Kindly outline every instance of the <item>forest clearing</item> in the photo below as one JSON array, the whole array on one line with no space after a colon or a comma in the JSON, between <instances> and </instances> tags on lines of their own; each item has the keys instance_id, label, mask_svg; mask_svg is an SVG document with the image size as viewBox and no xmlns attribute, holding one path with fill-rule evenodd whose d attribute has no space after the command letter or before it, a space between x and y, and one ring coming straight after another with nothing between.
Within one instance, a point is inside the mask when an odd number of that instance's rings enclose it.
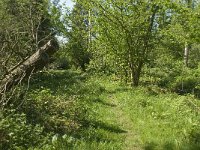
<instances>
[{"instance_id":1,"label":"forest clearing","mask_svg":"<svg viewBox=\"0 0 200 150\"><path fill-rule=\"evenodd\" d=\"M122 84L111 77L103 76L89 76L76 71L51 71L49 72L41 72L38 76L34 77L29 92L26 97L27 101L17 111L9 110L9 114L1 123L4 130L13 134L12 142L20 145L14 145L20 149L59 149L63 150L68 149L89 149L103 149L101 150L120 149L136 150L145 149L185 149L187 150L199 148L199 108L195 106L199 105L199 101L190 96L181 96L171 93L160 93L156 86L150 89L142 87L132 88ZM27 121L25 116L29 116Z\"/></svg>"},{"instance_id":2,"label":"forest clearing","mask_svg":"<svg viewBox=\"0 0 200 150\"><path fill-rule=\"evenodd\" d=\"M200 150L200 144L200 9L200 0L153 0L129 0L125 1L119 0L10 0L0 0L0 7L0 142L0 150Z\"/></svg>"}]
</instances>

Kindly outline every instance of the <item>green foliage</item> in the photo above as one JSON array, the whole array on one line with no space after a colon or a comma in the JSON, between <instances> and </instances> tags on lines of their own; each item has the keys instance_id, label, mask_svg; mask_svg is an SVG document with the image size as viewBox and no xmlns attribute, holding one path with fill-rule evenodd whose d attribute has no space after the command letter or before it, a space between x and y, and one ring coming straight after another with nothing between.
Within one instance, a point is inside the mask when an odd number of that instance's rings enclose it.
<instances>
[{"instance_id":1,"label":"green foliage","mask_svg":"<svg viewBox=\"0 0 200 150\"><path fill-rule=\"evenodd\" d=\"M200 84L199 84L195 87L194 91L194 95L195 97L200 99Z\"/></svg>"},{"instance_id":2,"label":"green foliage","mask_svg":"<svg viewBox=\"0 0 200 150\"><path fill-rule=\"evenodd\" d=\"M196 149L194 148L198 149L200 146L200 140L199 142L200 136L200 126L198 124L194 124L194 126L192 128L190 133L189 134L189 142L190 140L192 144L197 145L199 146L196 146L192 149Z\"/></svg>"},{"instance_id":3,"label":"green foliage","mask_svg":"<svg viewBox=\"0 0 200 150\"><path fill-rule=\"evenodd\" d=\"M140 75L142 67L146 63L149 56L150 51L152 50L155 45L155 37L157 33L154 26L156 21L155 16L158 12L160 8L157 2L153 3L149 2L138 3L132 4L132 1L123 2L119 0L114 2L107 1L101 2L96 2L92 5L97 9L99 13L97 17L97 23L99 27L98 31L99 35L98 39L103 47L101 47L101 51L105 51L106 48L106 54L109 57L103 59L112 58L111 63L115 61L114 66L118 68L116 72L126 79L127 78L131 79L133 85L137 86L139 82Z\"/></svg>"},{"instance_id":4,"label":"green foliage","mask_svg":"<svg viewBox=\"0 0 200 150\"><path fill-rule=\"evenodd\" d=\"M199 81L200 79L198 74L200 73L199 70L200 69L191 70L193 69L183 69L183 71L181 75L176 77L174 81L171 84L171 89L176 92L180 94L192 93L194 94L195 89L198 89Z\"/></svg>"},{"instance_id":5,"label":"green foliage","mask_svg":"<svg viewBox=\"0 0 200 150\"><path fill-rule=\"evenodd\" d=\"M59 32L67 39L67 41L63 46L63 54L69 58L66 59L70 59L70 64L74 65L76 68L80 68L82 71L86 71L87 66L89 63L91 58L91 54L89 51L90 48L91 34L89 22L89 10L79 3L76 3L72 11L66 11L69 12L62 16L63 18L63 22L58 23L64 25L62 26L57 25L58 29L62 31ZM52 10L55 14L61 17L61 10L59 10L59 8L53 8ZM54 12L54 9L58 10Z\"/></svg>"},{"instance_id":6,"label":"green foliage","mask_svg":"<svg viewBox=\"0 0 200 150\"><path fill-rule=\"evenodd\" d=\"M189 59L189 67L194 68L198 68L200 57L200 45L196 44L193 44L191 47Z\"/></svg>"},{"instance_id":7,"label":"green foliage","mask_svg":"<svg viewBox=\"0 0 200 150\"><path fill-rule=\"evenodd\" d=\"M32 88L29 92L23 99L15 100L15 103L10 103L14 106L11 106L18 109L10 115L9 112L3 112L4 114L3 119L1 123L1 131L4 136L9 138L4 140L4 137L3 135L1 139L5 141L3 146L14 148L16 146L27 149L28 148L41 146L48 143L51 136L47 136L54 134L72 133L76 131L81 127L81 123L87 115L88 107L89 104L84 100L81 101L79 96L75 93L70 96L63 92L67 85L65 83L61 86L57 79L56 83L60 88L59 95L54 95L52 90L56 90L56 84L52 85L51 83L52 79L59 78L60 76L60 80L64 80L64 72L60 74L45 73L41 73L37 75L39 76L33 78ZM41 86L42 82L38 83L38 79L42 79L44 83L42 88ZM76 82L72 79L69 84ZM69 77L73 78L73 75L68 74ZM36 78L40 76L44 78ZM11 138L8 136L12 134ZM35 88L39 86L39 89ZM74 89L70 89L73 91Z\"/></svg>"},{"instance_id":8,"label":"green foliage","mask_svg":"<svg viewBox=\"0 0 200 150\"><path fill-rule=\"evenodd\" d=\"M149 65L145 66L142 78L142 82L145 86L151 84L157 85L168 90L181 94L188 94L186 93L195 94L196 92L196 97L198 94L198 88L197 88L199 84L199 67L193 68L186 67L183 65L183 61L178 60L166 53L162 53L164 52L162 50L160 54L154 61L151 61Z\"/></svg>"},{"instance_id":9,"label":"green foliage","mask_svg":"<svg viewBox=\"0 0 200 150\"><path fill-rule=\"evenodd\" d=\"M67 9L66 15L62 16L62 7L50 5L45 0L36 2L24 0L1 0L0 5L0 41L1 61L0 76L6 73L10 67L24 59L36 50L48 39L52 37L52 31L66 38L66 43L61 46L60 51L53 57L57 59L52 68L68 70L48 70L34 74L31 80L25 82L15 89L15 93L11 92L6 93L10 98L1 111L0 118L0 149L37 149L58 150L73 149L77 150L88 149L130 149L135 148L166 150L175 149L192 150L200 149L199 102L196 98L200 98L200 66L198 66L199 58L199 2L192 5L191 1L166 1L162 0L134 2L130 0L126 1L118 0L99 0L93 1L77 0L72 12ZM183 66L184 48L189 48L189 67ZM131 88L119 82L119 78L138 87L141 76L143 86L136 88ZM75 66L85 72L69 70ZM46 10L49 5L49 11Z\"/></svg>"},{"instance_id":10,"label":"green foliage","mask_svg":"<svg viewBox=\"0 0 200 150\"><path fill-rule=\"evenodd\" d=\"M27 117L26 115L22 113L20 115L16 110L12 109L11 110L7 109L9 110L4 110L4 112L1 112L0 131L0 135L1 135L0 139L1 145L0 144L0 149L27 149L30 147L34 147L38 145L41 145L46 142L48 136L44 134L42 125L37 124L33 125L28 123L26 119Z\"/></svg>"},{"instance_id":11,"label":"green foliage","mask_svg":"<svg viewBox=\"0 0 200 150\"><path fill-rule=\"evenodd\" d=\"M93 109L93 100L98 98L98 96L105 90L96 82L85 81L89 77L86 75L81 75L80 72L74 72L70 71L61 71L41 72L34 75L30 83L32 85L26 95L22 99L12 98L16 102L11 104L2 112L0 130L2 147L14 149L18 147L20 149L36 148L42 147L45 149L62 149L69 148L75 145L78 147L83 144L82 148L90 145L89 141L93 139L95 135L99 123L92 123L91 120L96 120L96 108ZM98 145L98 140L103 136L103 132L102 135L97 136L93 144ZM12 110L11 108L16 108L16 110Z\"/></svg>"},{"instance_id":12,"label":"green foliage","mask_svg":"<svg viewBox=\"0 0 200 150\"><path fill-rule=\"evenodd\" d=\"M68 70L69 71L59 71L41 72L35 75L31 83L31 88L26 96L24 101L17 110L10 110L3 112L0 126L1 142L3 147L25 149L46 149L50 150L63 149L100 149L125 149L132 146L141 147L145 149L198 149L199 145L198 141L199 137L199 116L198 114L199 102L190 96L180 96L175 94L171 94L157 86L153 86L133 88L123 85L118 81L114 81L113 76L89 76L86 74L82 74ZM132 132L136 134L137 138L134 138ZM132 137L135 141L130 141ZM35 139L33 143L32 139Z\"/></svg>"}]
</instances>

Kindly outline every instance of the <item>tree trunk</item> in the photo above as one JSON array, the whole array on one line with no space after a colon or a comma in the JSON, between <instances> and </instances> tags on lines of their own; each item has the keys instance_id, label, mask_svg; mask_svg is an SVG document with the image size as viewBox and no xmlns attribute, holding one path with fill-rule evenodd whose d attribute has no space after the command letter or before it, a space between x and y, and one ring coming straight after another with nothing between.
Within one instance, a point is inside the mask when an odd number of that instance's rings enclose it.
<instances>
[{"instance_id":1,"label":"tree trunk","mask_svg":"<svg viewBox=\"0 0 200 150\"><path fill-rule=\"evenodd\" d=\"M184 53L184 63L186 67L188 66L189 52L189 47L187 43L185 44Z\"/></svg>"},{"instance_id":2,"label":"tree trunk","mask_svg":"<svg viewBox=\"0 0 200 150\"><path fill-rule=\"evenodd\" d=\"M143 64L140 62L138 66L132 66L131 68L131 72L132 76L131 74L132 78L132 86L133 86L137 87L139 84L140 76Z\"/></svg>"},{"instance_id":3,"label":"tree trunk","mask_svg":"<svg viewBox=\"0 0 200 150\"><path fill-rule=\"evenodd\" d=\"M56 51L58 49L58 45L56 41L51 40L51 41L48 42L42 47L27 59L21 62L16 66L8 71L8 72L0 82L0 95L1 95L5 92L10 90L13 86L19 83L23 79L30 76L31 73L43 69L45 65L49 62L49 57L53 55Z\"/></svg>"}]
</instances>

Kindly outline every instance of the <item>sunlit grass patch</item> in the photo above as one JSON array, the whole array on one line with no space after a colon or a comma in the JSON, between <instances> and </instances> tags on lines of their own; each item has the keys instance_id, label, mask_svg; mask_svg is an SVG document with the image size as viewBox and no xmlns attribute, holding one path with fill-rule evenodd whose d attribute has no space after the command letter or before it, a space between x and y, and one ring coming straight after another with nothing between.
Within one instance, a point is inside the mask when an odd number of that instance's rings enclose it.
<instances>
[{"instance_id":1,"label":"sunlit grass patch","mask_svg":"<svg viewBox=\"0 0 200 150\"><path fill-rule=\"evenodd\" d=\"M142 145L144 145L144 149L183 149L185 146L185 149L199 148L199 136L196 136L196 140L192 141L191 138L193 129L199 126L200 117L199 116L199 112L198 108L194 108L194 105L191 106L191 100L198 105L195 107L199 107L199 102L189 96L179 96L175 94L169 93L163 94L163 93L155 95L154 94L150 95L146 92L146 88L142 87L137 88L131 90L133 91L126 91L121 93L117 93L116 96L123 108L129 115L131 119L135 125L133 130L139 133L141 140ZM196 131L198 134L199 132L197 129Z\"/></svg>"}]
</instances>

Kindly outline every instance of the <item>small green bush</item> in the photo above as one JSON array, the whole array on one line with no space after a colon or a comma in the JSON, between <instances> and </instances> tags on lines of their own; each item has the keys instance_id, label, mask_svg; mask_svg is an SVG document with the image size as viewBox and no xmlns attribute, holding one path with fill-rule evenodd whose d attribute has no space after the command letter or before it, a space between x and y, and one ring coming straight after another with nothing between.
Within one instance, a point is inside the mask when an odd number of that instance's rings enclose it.
<instances>
[{"instance_id":1,"label":"small green bush","mask_svg":"<svg viewBox=\"0 0 200 150\"><path fill-rule=\"evenodd\" d=\"M71 71L51 71L47 72L40 72L34 75L30 83L31 86L27 92L23 92L24 88L26 91L26 86L19 87L17 94L13 97L11 99L4 110L1 112L0 131L0 143L1 141L0 149L24 149L44 147L44 149L54 149L55 146L50 142L54 134L59 137L65 134L67 135L78 134L80 129L84 126L84 121L88 118L91 113L89 113L90 107L90 99L97 95L99 91L103 90L93 84L85 83L83 78L79 73ZM70 146L70 143L62 140L61 144Z\"/></svg>"},{"instance_id":2,"label":"small green bush","mask_svg":"<svg viewBox=\"0 0 200 150\"><path fill-rule=\"evenodd\" d=\"M68 60L65 58L60 58L56 65L58 66L55 66L59 69L70 69L71 68L71 64L70 64L69 60Z\"/></svg>"},{"instance_id":3,"label":"small green bush","mask_svg":"<svg viewBox=\"0 0 200 150\"><path fill-rule=\"evenodd\" d=\"M172 86L172 90L177 93L182 95L183 94L192 93L195 87L197 81L196 80L196 79L190 76L190 77L185 78L181 77L178 77L175 82L174 82Z\"/></svg>"},{"instance_id":4,"label":"small green bush","mask_svg":"<svg viewBox=\"0 0 200 150\"><path fill-rule=\"evenodd\" d=\"M198 93L198 86L200 81L199 72L200 74L200 69L187 69L189 68L185 69L183 73L182 74L182 75L176 77L175 79L170 85L171 90L177 93L182 95L184 94L191 93L189 94L194 94L195 91L197 95Z\"/></svg>"},{"instance_id":5,"label":"small green bush","mask_svg":"<svg viewBox=\"0 0 200 150\"><path fill-rule=\"evenodd\" d=\"M0 130L0 140L1 146L0 144L0 149L23 149L27 149L30 147L34 147L40 145L41 145L46 142L45 140L47 135L44 134L43 129L39 124L33 125L28 123L26 119L26 115L22 113L20 114L15 111L17 110L12 110L14 109L10 110L7 110L1 113Z\"/></svg>"},{"instance_id":6,"label":"small green bush","mask_svg":"<svg viewBox=\"0 0 200 150\"><path fill-rule=\"evenodd\" d=\"M200 98L200 84L198 84L194 89L194 95L196 98Z\"/></svg>"}]
</instances>

